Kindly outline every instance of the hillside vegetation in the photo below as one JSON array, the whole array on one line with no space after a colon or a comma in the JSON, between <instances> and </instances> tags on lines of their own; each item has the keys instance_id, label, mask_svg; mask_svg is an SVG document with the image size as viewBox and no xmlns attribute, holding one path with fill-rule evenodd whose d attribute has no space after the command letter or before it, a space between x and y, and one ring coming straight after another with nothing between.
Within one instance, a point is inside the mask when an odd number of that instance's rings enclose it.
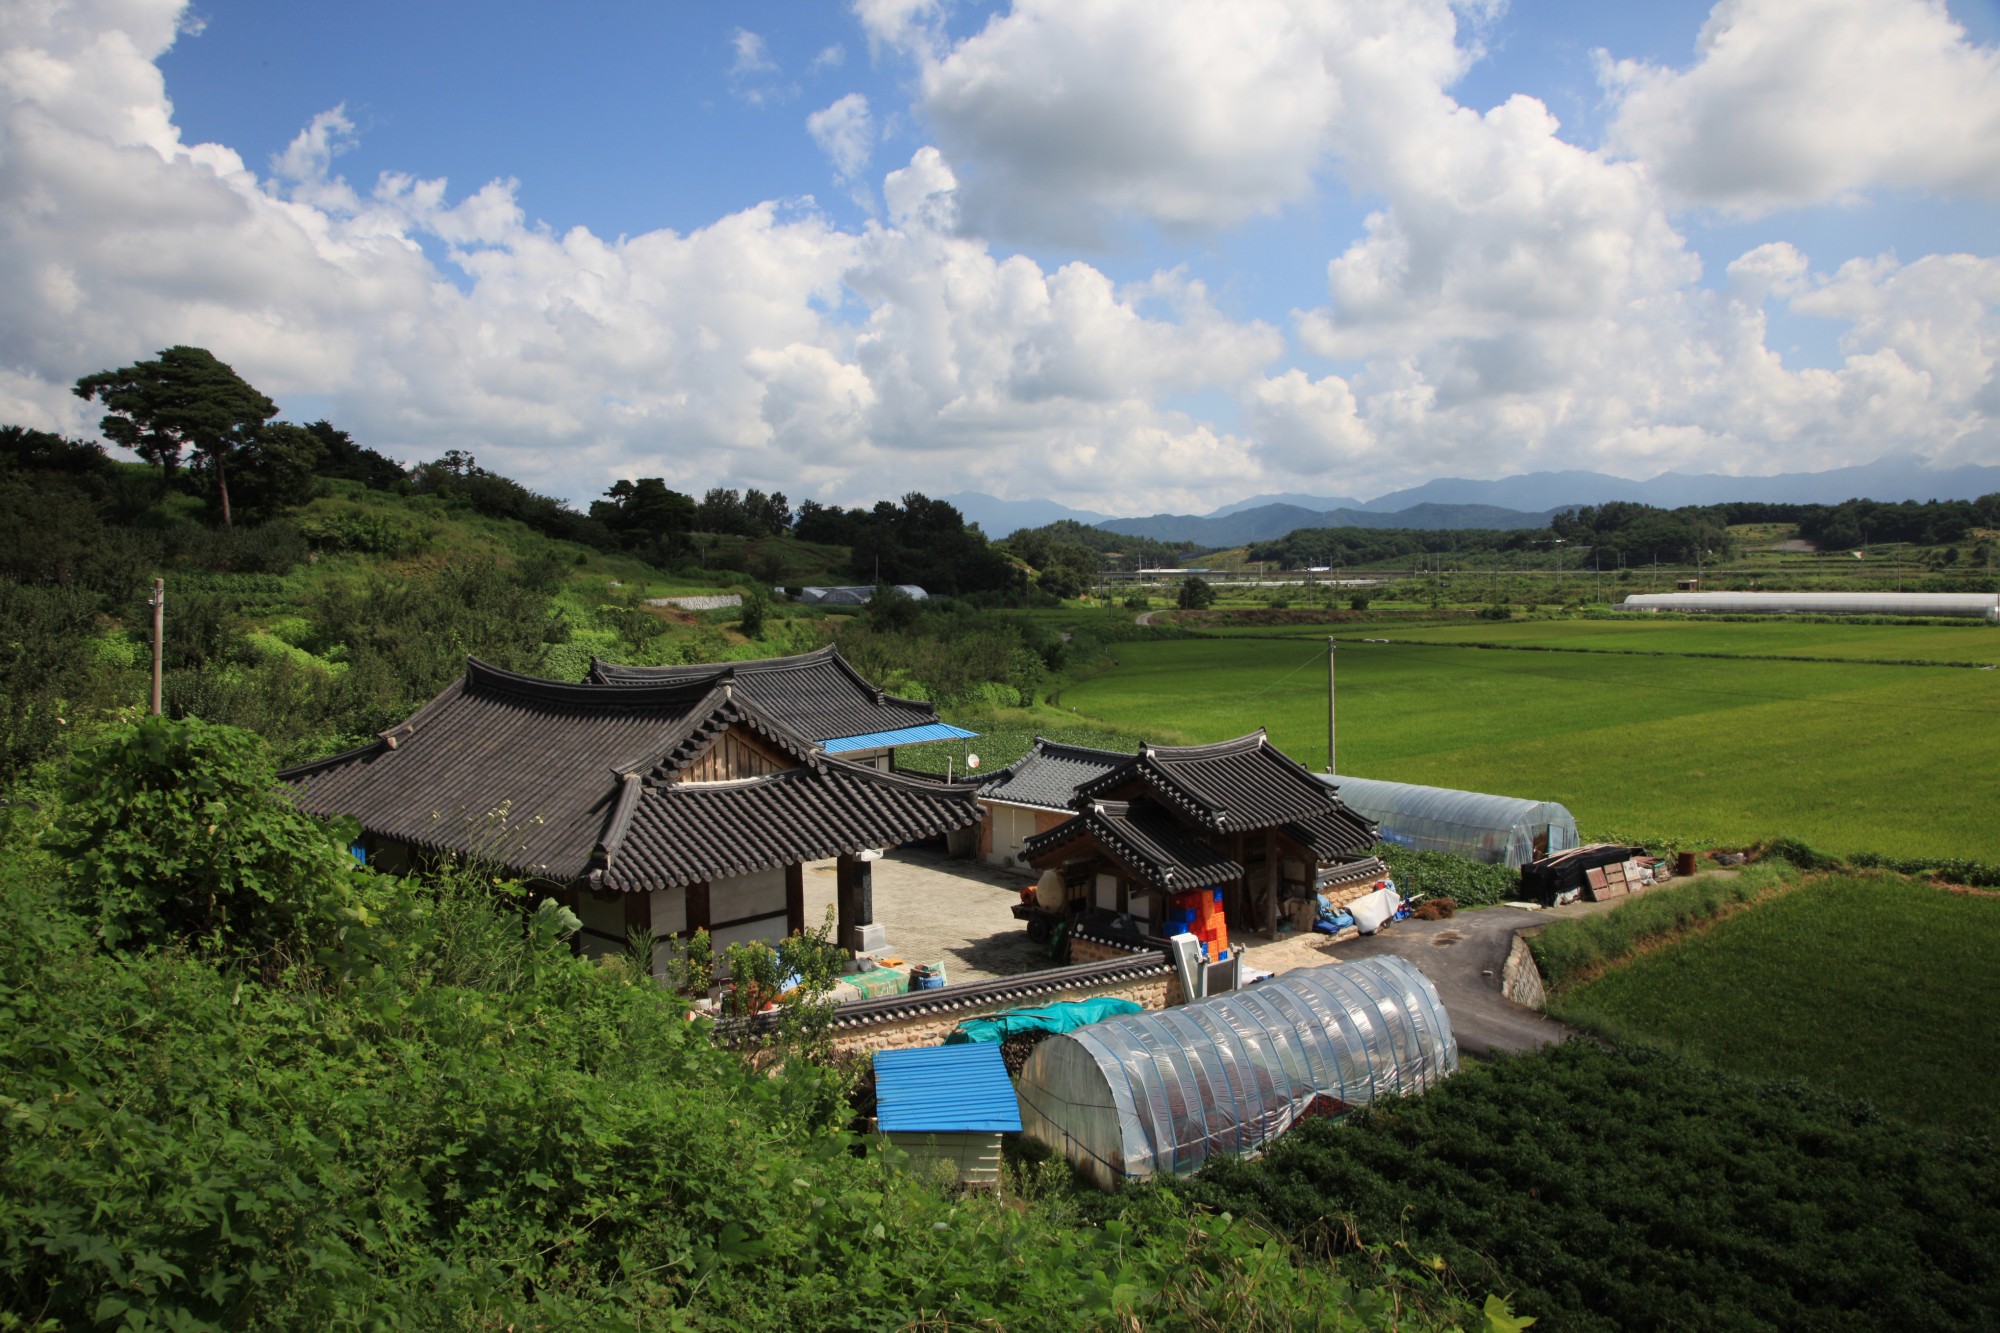
<instances>
[{"instance_id":1,"label":"hillside vegetation","mask_svg":"<svg viewBox=\"0 0 2000 1333\"><path fill-rule=\"evenodd\" d=\"M564 942L575 918L469 866L422 883L375 874L282 799L255 738L224 728L154 719L114 730L32 809L14 806L2 830L0 988L0 1329L902 1329L919 1325L1090 1329L1422 1329L1463 1322L1472 1310L1433 1282L1391 1272L1353 1282L1257 1228L1198 1214L1164 1196L1115 1204L1085 1223L1046 1172L1018 1178L1027 1200L952 1199L875 1139L849 1133L846 1077L804 1049L768 1051L758 1065L723 1047L639 966L582 960Z\"/></svg>"}]
</instances>

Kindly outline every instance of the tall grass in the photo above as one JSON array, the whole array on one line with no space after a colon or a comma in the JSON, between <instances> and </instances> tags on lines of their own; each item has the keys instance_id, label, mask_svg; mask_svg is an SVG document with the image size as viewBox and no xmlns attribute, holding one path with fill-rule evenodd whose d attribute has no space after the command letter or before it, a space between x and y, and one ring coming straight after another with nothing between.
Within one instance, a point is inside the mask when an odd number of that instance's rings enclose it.
<instances>
[{"instance_id":1,"label":"tall grass","mask_svg":"<svg viewBox=\"0 0 2000 1333\"><path fill-rule=\"evenodd\" d=\"M1529 944L1546 984L1555 992L1594 976L1650 944L1677 935L1797 882L1799 871L1783 861L1765 861L1732 875L1707 875L1684 882L1655 887L1603 914L1559 920L1529 937Z\"/></svg>"}]
</instances>

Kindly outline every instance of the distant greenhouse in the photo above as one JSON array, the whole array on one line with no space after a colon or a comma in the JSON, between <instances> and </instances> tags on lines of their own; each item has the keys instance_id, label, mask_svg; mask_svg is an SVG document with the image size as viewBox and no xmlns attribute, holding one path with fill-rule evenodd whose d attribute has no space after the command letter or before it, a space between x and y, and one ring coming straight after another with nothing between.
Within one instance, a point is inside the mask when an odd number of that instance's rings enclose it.
<instances>
[{"instance_id":1,"label":"distant greenhouse","mask_svg":"<svg viewBox=\"0 0 2000 1333\"><path fill-rule=\"evenodd\" d=\"M1255 1153L1303 1118L1341 1114L1383 1096L1423 1092L1457 1069L1458 1053L1447 1014L1432 983L1404 958L1383 956L1295 971L1184 1006L1115 1018L1047 1038L1035 1047L1017 1083L1024 1133L1061 1153L1100 1188L1111 1189L1127 1178L1193 1172L1211 1155Z\"/></svg>"},{"instance_id":2,"label":"distant greenhouse","mask_svg":"<svg viewBox=\"0 0 2000 1333\"><path fill-rule=\"evenodd\" d=\"M1429 786L1322 774L1319 779L1336 787L1340 798L1350 809L1377 823L1382 841L1416 850L1449 852L1480 861L1517 868L1540 857L1580 845L1575 817L1560 803Z\"/></svg>"},{"instance_id":3,"label":"distant greenhouse","mask_svg":"<svg viewBox=\"0 0 2000 1333\"><path fill-rule=\"evenodd\" d=\"M1849 614L1909 617L1973 617L2000 622L2000 593L1817 592L1678 592L1657 594L1637 594L1625 597L1620 609L1654 611L1773 614Z\"/></svg>"}]
</instances>

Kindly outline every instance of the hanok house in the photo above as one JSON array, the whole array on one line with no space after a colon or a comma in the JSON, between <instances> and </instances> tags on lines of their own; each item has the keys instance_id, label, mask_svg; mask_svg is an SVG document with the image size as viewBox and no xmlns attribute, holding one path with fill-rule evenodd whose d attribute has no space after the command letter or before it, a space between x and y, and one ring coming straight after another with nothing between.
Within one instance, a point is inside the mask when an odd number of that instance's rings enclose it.
<instances>
[{"instance_id":1,"label":"hanok house","mask_svg":"<svg viewBox=\"0 0 2000 1333\"><path fill-rule=\"evenodd\" d=\"M466 673L413 716L366 746L281 773L309 814L357 818L369 862L396 872L424 855L450 854L486 860L514 876L549 887L584 923L580 947L594 954L620 950L634 929L657 939L705 928L717 948L754 939L778 939L805 926L802 862L836 856L839 943L854 949L870 938L872 903L864 852L970 827L978 820L973 788L882 771L829 754L757 697L776 698L767 688L744 689L726 668L645 683L565 683L518 675L469 658Z\"/></svg>"},{"instance_id":2,"label":"hanok house","mask_svg":"<svg viewBox=\"0 0 2000 1333\"><path fill-rule=\"evenodd\" d=\"M1023 842L1024 859L1037 869L1061 871L1072 905L1130 912L1153 936L1163 934L1169 914L1189 907L1199 890L1221 889L1227 922L1234 928L1274 932L1284 901L1324 893L1338 901L1367 891L1386 869L1370 852L1375 825L1349 810L1327 786L1269 742L1261 730L1233 740L1192 747L1146 746L1117 766L1076 786L1070 803L1072 818Z\"/></svg>"},{"instance_id":3,"label":"hanok house","mask_svg":"<svg viewBox=\"0 0 2000 1333\"><path fill-rule=\"evenodd\" d=\"M1132 754L1063 744L1038 736L1030 753L979 783L979 802L982 812L978 846L978 857L992 865L1015 866L1023 863L1023 845L1029 837L1050 831L1076 814L1071 806L1077 787L1131 760Z\"/></svg>"},{"instance_id":4,"label":"hanok house","mask_svg":"<svg viewBox=\"0 0 2000 1333\"><path fill-rule=\"evenodd\" d=\"M586 682L620 686L674 684L708 687L727 674L742 697L753 700L800 735L845 760L893 772L896 746L930 741L973 738L976 734L944 723L930 703L888 695L854 669L832 645L806 654L733 663L678 666L627 666L595 659Z\"/></svg>"}]
</instances>

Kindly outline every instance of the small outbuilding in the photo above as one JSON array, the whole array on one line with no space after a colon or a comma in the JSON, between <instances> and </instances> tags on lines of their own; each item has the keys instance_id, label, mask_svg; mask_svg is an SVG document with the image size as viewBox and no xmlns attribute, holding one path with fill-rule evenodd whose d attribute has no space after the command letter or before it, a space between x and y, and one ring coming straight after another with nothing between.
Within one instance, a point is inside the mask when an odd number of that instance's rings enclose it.
<instances>
[{"instance_id":1,"label":"small outbuilding","mask_svg":"<svg viewBox=\"0 0 2000 1333\"><path fill-rule=\"evenodd\" d=\"M1017 1086L1024 1134L1060 1152L1101 1189L1159 1172L1187 1175L1214 1154L1254 1154L1303 1118L1340 1115L1385 1095L1422 1093L1456 1070L1459 1056L1448 1016L1432 982L1405 959L1389 955L1295 971L1191 1004L1112 1019L1043 1040L1030 1055Z\"/></svg>"},{"instance_id":2,"label":"small outbuilding","mask_svg":"<svg viewBox=\"0 0 2000 1333\"><path fill-rule=\"evenodd\" d=\"M1333 787L1349 809L1377 824L1381 841L1415 850L1448 852L1479 861L1515 867L1580 845L1575 817L1561 803L1430 786L1340 776L1315 775Z\"/></svg>"},{"instance_id":3,"label":"small outbuilding","mask_svg":"<svg viewBox=\"0 0 2000 1333\"><path fill-rule=\"evenodd\" d=\"M1019 1107L999 1043L971 1043L936 1047L879 1051L874 1057L878 1129L910 1156L914 1169L928 1173L947 1163L959 1184L998 1189L1002 1135L1023 1129Z\"/></svg>"},{"instance_id":4,"label":"small outbuilding","mask_svg":"<svg viewBox=\"0 0 2000 1333\"><path fill-rule=\"evenodd\" d=\"M979 796L982 818L979 836L979 858L990 864L1009 867L1021 865L1025 858L1023 845L1028 838L1050 831L1076 815L1072 805L1078 787L1131 761L1133 754L1065 744L1037 736L1029 753L980 783Z\"/></svg>"}]
</instances>

